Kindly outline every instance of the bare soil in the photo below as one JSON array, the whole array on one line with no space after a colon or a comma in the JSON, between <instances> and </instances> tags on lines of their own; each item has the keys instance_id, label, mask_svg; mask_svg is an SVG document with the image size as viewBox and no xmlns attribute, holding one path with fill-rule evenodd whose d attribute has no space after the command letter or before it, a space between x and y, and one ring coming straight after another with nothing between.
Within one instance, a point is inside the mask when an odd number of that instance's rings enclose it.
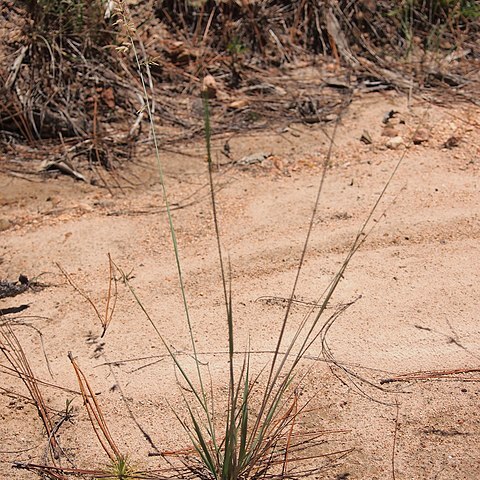
<instances>
[{"instance_id":1,"label":"bare soil","mask_svg":"<svg viewBox=\"0 0 480 480\"><path fill-rule=\"evenodd\" d=\"M334 324L327 339L335 359L349 371L333 369L319 357L320 345L314 345L302 368L308 373L302 385L302 399L313 399L302 425L319 430L345 430L326 435L325 453L353 448L353 452L328 467L321 479L480 479L479 374L466 373L435 380L381 383L382 379L409 372L480 368L480 177L479 110L470 106L434 107L386 93L356 99L341 123L296 299L310 303L319 297L343 261L357 232L402 155L406 157L387 191L369 239L355 256L335 296L333 304L347 303L360 297ZM189 441L171 410L171 405L183 416L182 394L166 351L126 288L120 284L116 313L104 338L100 338L101 327L89 303L69 286L55 264L60 264L99 307L105 304L108 285L108 253L131 277L131 283L167 341L179 352L191 352L180 296L173 254L153 155L131 167L145 182L115 195L67 177L24 179L0 173L0 278L14 280L22 273L50 286L1 300L2 309L28 304L23 314L9 315L37 378L78 390L67 352L72 351L94 387L114 438L141 468L156 468L160 460L148 453L187 447ZM250 342L256 371L268 361L286 305L280 300L289 296L309 220L332 127L318 124L214 139L222 241L231 262L238 351ZM201 143L181 146L182 153L163 153L168 191L175 209L174 216L198 350L209 366L214 391L225 392L227 365L224 310L208 194L204 147ZM33 479L35 474L10 468L13 461L42 463L46 444L43 428L21 382L0 370L0 477L14 479ZM61 411L67 399L74 399L75 416L58 431L61 443L77 467L101 467L107 461L93 434L79 396L44 387L47 404ZM259 164L231 164L221 152L228 138L233 160L263 151L271 156ZM290 337L308 307L298 302L286 335ZM402 136L405 144L396 149L385 147L390 137L381 134ZM391 120L385 133L384 115L391 110L399 111ZM370 146L359 141L364 129L373 137ZM146 440L133 419L149 434L157 450ZM453 136L458 146L444 147ZM416 145L409 141L419 134L423 137Z\"/></svg>"}]
</instances>

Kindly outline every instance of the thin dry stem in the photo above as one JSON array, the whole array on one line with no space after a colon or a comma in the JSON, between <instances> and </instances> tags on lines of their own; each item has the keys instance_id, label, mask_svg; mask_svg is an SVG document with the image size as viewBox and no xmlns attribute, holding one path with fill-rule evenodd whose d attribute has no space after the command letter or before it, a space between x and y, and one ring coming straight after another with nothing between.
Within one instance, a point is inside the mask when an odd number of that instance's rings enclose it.
<instances>
[{"instance_id":1,"label":"thin dry stem","mask_svg":"<svg viewBox=\"0 0 480 480\"><path fill-rule=\"evenodd\" d=\"M55 463L60 448L55 435L55 428L38 382L31 368L27 357L19 341L10 325L7 323L0 325L0 349L5 356L7 360L11 365L13 370L23 382L27 389L36 407L45 429L49 442L49 447L51 459Z\"/></svg>"},{"instance_id":2,"label":"thin dry stem","mask_svg":"<svg viewBox=\"0 0 480 480\"><path fill-rule=\"evenodd\" d=\"M117 289L117 281L114 272L114 265L110 253L108 253L109 267L109 281L106 299L105 314L102 316L99 310L89 295L82 290L73 280L71 276L67 273L59 263L56 263L56 265L65 277L68 283L85 299L86 299L93 309L102 326L101 339L105 334L112 320L115 310L118 292Z\"/></svg>"},{"instance_id":3,"label":"thin dry stem","mask_svg":"<svg viewBox=\"0 0 480 480\"><path fill-rule=\"evenodd\" d=\"M86 377L78 365L77 361L69 351L68 356L74 369L78 382L86 410L95 433L102 447L111 460L113 463L119 458L123 458L109 431L108 426L95 394Z\"/></svg>"}]
</instances>

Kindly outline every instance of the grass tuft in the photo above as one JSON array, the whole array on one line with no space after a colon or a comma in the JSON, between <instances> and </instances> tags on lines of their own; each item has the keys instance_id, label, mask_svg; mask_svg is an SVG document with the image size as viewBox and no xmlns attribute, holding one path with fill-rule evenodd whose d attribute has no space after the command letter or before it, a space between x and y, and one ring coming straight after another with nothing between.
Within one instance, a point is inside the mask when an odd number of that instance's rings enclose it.
<instances>
[{"instance_id":1,"label":"grass tuft","mask_svg":"<svg viewBox=\"0 0 480 480\"><path fill-rule=\"evenodd\" d=\"M114 459L111 463L107 470L111 476L104 477L108 480L129 480L133 479L137 477L137 473L129 461L128 456L119 456Z\"/></svg>"},{"instance_id":2,"label":"grass tuft","mask_svg":"<svg viewBox=\"0 0 480 480\"><path fill-rule=\"evenodd\" d=\"M189 332L195 367L195 375L189 373L146 310L140 297L129 283L124 274L124 280L171 357L187 389L181 389L187 411L187 420L174 412L189 438L200 462L192 462L189 455L182 457L186 467L202 478L217 480L234 480L265 477L282 478L286 476L290 464L319 458L320 454L306 453L309 447L316 447L319 432L308 434L303 442L296 442L295 424L307 405L300 405L296 392L304 377L299 373L300 363L315 342L344 309L324 320L324 313L352 258L367 238L374 214L390 182L386 185L361 228L340 268L311 311L297 327L292 339L286 340L286 332L290 322L290 315L313 229L333 148L339 117L334 126L307 229L306 236L287 306L271 361L262 372L252 378L249 353L245 354L240 365L236 364L236 351L230 263L225 261L222 245L212 161L210 111L208 98L204 96L204 123L211 205L225 311L224 319L228 343L228 393L226 407L220 408L213 392L207 393L207 383L196 347L196 337L189 309L178 243L168 199L151 105L151 100L145 79L149 77L149 64L140 60L135 45L135 31L132 27L127 7L124 2L118 1L119 13L125 25L143 88L145 107L150 121L151 131L176 264L185 317ZM334 457L348 452L332 452ZM400 164L400 160L393 173L392 178ZM191 399L185 390L191 392Z\"/></svg>"}]
</instances>

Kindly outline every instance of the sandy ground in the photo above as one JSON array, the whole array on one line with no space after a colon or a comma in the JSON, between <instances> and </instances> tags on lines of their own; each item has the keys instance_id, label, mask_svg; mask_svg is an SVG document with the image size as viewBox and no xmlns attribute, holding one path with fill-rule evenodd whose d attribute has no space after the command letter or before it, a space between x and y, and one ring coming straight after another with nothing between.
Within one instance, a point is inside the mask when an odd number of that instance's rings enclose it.
<instances>
[{"instance_id":1,"label":"sandy ground","mask_svg":"<svg viewBox=\"0 0 480 480\"><path fill-rule=\"evenodd\" d=\"M386 94L357 99L341 123L296 298L307 303L318 298L342 263L357 232L403 153L405 158L376 215L375 229L353 259L330 307L358 299L334 324L327 339L335 359L348 370L332 369L319 357L320 345L315 344L301 368L307 375L302 384L302 398L312 401L298 428L345 431L326 435L323 453L354 449L316 478L334 479L480 479L479 374L465 373L444 379L381 384L382 379L413 371L480 369L480 242L479 114L470 107L440 108L417 103L410 109L405 100ZM72 351L94 387L116 442L142 468L158 467L159 458L147 454L186 447L189 441L170 408L185 416L181 390L165 348L125 287L120 284L115 314L105 337L100 339L101 327L91 306L65 280L56 266L57 262L100 308L104 308L108 285L108 253L131 276L131 283L168 343L181 353L191 352L159 183L150 157L135 167L145 183L115 195L65 177L30 181L2 174L0 178L0 277L14 281L21 273L50 285L46 288L1 300L2 309L28 304L29 308L20 314L9 316L37 378L73 389L79 389L67 353ZM231 260L237 348L242 351L250 339L254 371L264 366L274 345L286 306L280 299L289 296L306 232L332 127L293 125L287 130L232 137L229 141L234 160L259 151L275 155L261 164L228 166L228 159L220 153L227 137L215 140L218 198L223 245ZM226 390L227 368L224 310L208 196L204 146L200 144L182 146L183 154L164 153L167 186L173 206L186 206L173 212L198 352L209 368L213 388L220 399ZM15 479L35 478L35 474L10 468L13 461L43 462L46 440L36 410L24 397L24 385L0 370L0 477ZM74 417L58 431L62 445L77 467L101 467L107 460L92 432L79 396L44 386L43 393L49 406L61 410L73 398ZM407 142L420 124L421 143L392 150L384 145L397 132ZM294 307L286 338L290 338L308 308L300 303ZM388 127L396 132L386 132L382 119L391 108L399 111ZM374 141L368 146L358 140L366 128ZM450 149L442 145L454 135L460 144ZM137 424L150 435L154 446L146 441Z\"/></svg>"}]
</instances>

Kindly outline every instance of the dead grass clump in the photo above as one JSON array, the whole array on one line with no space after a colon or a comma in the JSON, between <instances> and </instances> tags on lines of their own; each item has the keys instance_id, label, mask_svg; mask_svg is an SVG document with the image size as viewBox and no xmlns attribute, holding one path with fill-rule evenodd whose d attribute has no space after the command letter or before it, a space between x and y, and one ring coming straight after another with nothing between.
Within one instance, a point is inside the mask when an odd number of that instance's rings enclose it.
<instances>
[{"instance_id":1,"label":"dead grass clump","mask_svg":"<svg viewBox=\"0 0 480 480\"><path fill-rule=\"evenodd\" d=\"M477 103L480 84L477 73L480 54L479 2L460 0L359 0L293 0L244 0L166 0L161 2L141 2L133 7L139 28L136 43L141 64L150 63L145 79L155 100L151 108L157 122L167 127L160 138L163 145L198 137L202 130L201 107L198 96L201 79L208 73L213 80L216 132L263 129L295 122L315 123L331 121L347 103L354 89L365 91L396 89L447 102L458 97ZM85 162L96 178L92 183L99 183L110 189L121 188L124 179L110 174L130 156L145 119L145 106L133 55L121 58L117 50L125 47L123 33L118 30L115 2L59 0L36 0L25 4L20 2L0 17L0 31L5 31L0 74L0 93L5 100L0 106L0 133L9 147L25 140L39 148L39 139L54 139L56 146L48 145L42 153L54 151L56 157L41 170L56 170L86 181ZM26 153L10 148L11 156L26 158ZM318 75L308 74L310 67L318 70Z\"/></svg>"},{"instance_id":2,"label":"dead grass clump","mask_svg":"<svg viewBox=\"0 0 480 480\"><path fill-rule=\"evenodd\" d=\"M334 58L336 63L354 70L358 78L384 82L384 88L393 87L405 90L415 90L428 86L464 86L473 82L479 87L474 75L477 69L474 61L480 57L480 30L478 20L480 13L478 2L459 0L434 1L406 0L395 2L387 0L363 0L356 2L344 0L327 0L319 2L310 0L298 0L291 2L280 0L223 1L209 0L194 2L183 0L160 1L155 13L171 34L180 44L171 49L172 61L193 75L197 75L206 69L230 76L229 85L234 88L245 87L250 79L248 69L262 68L290 63L295 60L310 58L312 53Z\"/></svg>"},{"instance_id":3,"label":"dead grass clump","mask_svg":"<svg viewBox=\"0 0 480 480\"><path fill-rule=\"evenodd\" d=\"M1 43L2 62L0 66L0 90L3 100L0 106L0 130L10 137L11 146L25 141L41 150L48 150L50 163L45 169L57 168L58 160L51 157L56 152L63 163L68 162L70 171L76 171L75 160L80 158L87 161L91 170L114 170L129 154L129 145L124 145L129 133L130 126L122 125L137 109L134 82L116 49L121 42L109 4L102 1L36 0L18 4L2 20L5 35ZM47 139L53 139L56 144L44 144ZM86 180L86 175L76 175L77 179Z\"/></svg>"},{"instance_id":4,"label":"dead grass clump","mask_svg":"<svg viewBox=\"0 0 480 480\"><path fill-rule=\"evenodd\" d=\"M291 61L299 54L311 52L325 54L332 53L327 20L330 8L327 2L307 0L288 2L280 0L238 2L209 0L197 2L177 0L160 1L155 13L174 37L187 43L193 55L184 54L173 59L186 65L193 60L197 64L211 66L212 59L228 68L232 68L232 62L241 61L248 64L267 65L278 65ZM234 87L235 82L231 79Z\"/></svg>"},{"instance_id":5,"label":"dead grass clump","mask_svg":"<svg viewBox=\"0 0 480 480\"><path fill-rule=\"evenodd\" d=\"M157 3L156 12L157 16L171 32L195 45L209 46L219 52L228 53L234 43L240 42L248 55L263 56L263 60L280 61L288 56L301 51L334 56L339 39L334 29L339 29L351 45L362 46L363 39L356 36L355 31L361 31L376 48L387 48L387 53L404 51L405 40L411 40L410 35L416 35L427 47L436 48L443 42L449 42L450 49L473 41L480 31L477 20L480 16L480 7L477 2L461 0L404 0L397 2L386 0L363 0L356 2L344 0L325 0L320 2L311 0L297 0L290 2L279 0L260 1L206 0L193 2L186 0L169 0Z\"/></svg>"},{"instance_id":6,"label":"dead grass clump","mask_svg":"<svg viewBox=\"0 0 480 480\"><path fill-rule=\"evenodd\" d=\"M11 64L5 67L9 73L4 86L7 102L2 106L1 123L2 129L18 131L28 140L43 138L58 138L59 133L65 137L76 136L85 136L90 129L92 107L88 108L95 83L94 76L102 58L107 60L101 49L113 41L113 31L107 27L102 15L100 2L66 2L55 0L29 2L25 9L17 8L17 16L24 15L26 20L9 45L12 51L9 57Z\"/></svg>"}]
</instances>

